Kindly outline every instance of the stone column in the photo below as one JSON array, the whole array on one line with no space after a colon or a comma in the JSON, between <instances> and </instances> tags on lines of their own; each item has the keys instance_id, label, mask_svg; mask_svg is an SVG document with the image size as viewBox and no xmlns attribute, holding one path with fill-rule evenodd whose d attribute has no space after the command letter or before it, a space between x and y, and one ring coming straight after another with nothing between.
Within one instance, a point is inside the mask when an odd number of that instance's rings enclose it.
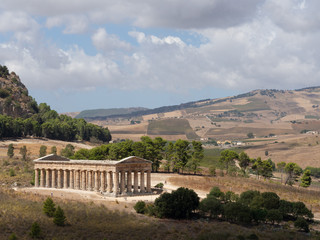
<instances>
[{"instance_id":1,"label":"stone column","mask_svg":"<svg viewBox=\"0 0 320 240\"><path fill-rule=\"evenodd\" d=\"M46 182L45 186L46 188L50 188L50 169L46 169Z\"/></svg>"},{"instance_id":2,"label":"stone column","mask_svg":"<svg viewBox=\"0 0 320 240\"><path fill-rule=\"evenodd\" d=\"M62 171L60 168L58 171L58 176L57 180L58 184L58 188L62 188L62 175L61 177L62 173Z\"/></svg>"},{"instance_id":3,"label":"stone column","mask_svg":"<svg viewBox=\"0 0 320 240\"><path fill-rule=\"evenodd\" d=\"M74 189L74 170L70 170L69 173L69 187L70 189Z\"/></svg>"},{"instance_id":4,"label":"stone column","mask_svg":"<svg viewBox=\"0 0 320 240\"><path fill-rule=\"evenodd\" d=\"M80 188L80 172L81 171L77 170L75 172L75 189L79 190Z\"/></svg>"},{"instance_id":5,"label":"stone column","mask_svg":"<svg viewBox=\"0 0 320 240\"><path fill-rule=\"evenodd\" d=\"M130 194L132 193L132 178L131 171L128 171L127 174L127 193L131 193Z\"/></svg>"},{"instance_id":6,"label":"stone column","mask_svg":"<svg viewBox=\"0 0 320 240\"><path fill-rule=\"evenodd\" d=\"M115 194L116 197L119 192L119 173L120 172L116 171L112 174L114 174L114 179L113 177L114 183L113 193Z\"/></svg>"},{"instance_id":7,"label":"stone column","mask_svg":"<svg viewBox=\"0 0 320 240\"><path fill-rule=\"evenodd\" d=\"M121 172L121 180L120 189L120 193L123 194L124 193L125 183L125 172L123 169Z\"/></svg>"},{"instance_id":8,"label":"stone column","mask_svg":"<svg viewBox=\"0 0 320 240\"><path fill-rule=\"evenodd\" d=\"M82 190L86 190L86 171L84 171L86 170L82 171L82 184L81 188Z\"/></svg>"},{"instance_id":9,"label":"stone column","mask_svg":"<svg viewBox=\"0 0 320 240\"><path fill-rule=\"evenodd\" d=\"M52 174L51 186L52 188L56 188L56 170L54 169L50 172L52 173L51 176Z\"/></svg>"},{"instance_id":10,"label":"stone column","mask_svg":"<svg viewBox=\"0 0 320 240\"><path fill-rule=\"evenodd\" d=\"M105 182L106 176L105 171L101 171L103 172L100 172L100 190L101 192L105 192L106 188L105 190Z\"/></svg>"},{"instance_id":11,"label":"stone column","mask_svg":"<svg viewBox=\"0 0 320 240\"><path fill-rule=\"evenodd\" d=\"M151 187L151 170L148 170L147 173L147 192L150 193L152 192Z\"/></svg>"},{"instance_id":12,"label":"stone column","mask_svg":"<svg viewBox=\"0 0 320 240\"><path fill-rule=\"evenodd\" d=\"M110 172L109 170L107 178L108 182L107 189L107 193L111 193L112 192L113 184L113 178L111 170Z\"/></svg>"},{"instance_id":13,"label":"stone column","mask_svg":"<svg viewBox=\"0 0 320 240\"><path fill-rule=\"evenodd\" d=\"M39 170L37 169L35 169L35 187L39 187Z\"/></svg>"},{"instance_id":14,"label":"stone column","mask_svg":"<svg viewBox=\"0 0 320 240\"><path fill-rule=\"evenodd\" d=\"M97 171L95 171L94 174L94 189L95 191L99 191L99 174L98 176L99 172Z\"/></svg>"},{"instance_id":15,"label":"stone column","mask_svg":"<svg viewBox=\"0 0 320 240\"><path fill-rule=\"evenodd\" d=\"M63 188L66 189L68 188L68 171L66 170L64 170L63 184Z\"/></svg>"},{"instance_id":16,"label":"stone column","mask_svg":"<svg viewBox=\"0 0 320 240\"><path fill-rule=\"evenodd\" d=\"M92 171L89 171L88 174L88 190L90 191L94 190L92 188Z\"/></svg>"},{"instance_id":17,"label":"stone column","mask_svg":"<svg viewBox=\"0 0 320 240\"><path fill-rule=\"evenodd\" d=\"M140 191L141 193L145 193L145 189L144 176L144 171L141 171L140 174Z\"/></svg>"},{"instance_id":18,"label":"stone column","mask_svg":"<svg viewBox=\"0 0 320 240\"><path fill-rule=\"evenodd\" d=\"M134 193L138 193L138 171L135 170L134 173Z\"/></svg>"},{"instance_id":19,"label":"stone column","mask_svg":"<svg viewBox=\"0 0 320 240\"><path fill-rule=\"evenodd\" d=\"M40 187L45 187L45 171L46 170L42 169L40 171Z\"/></svg>"}]
</instances>

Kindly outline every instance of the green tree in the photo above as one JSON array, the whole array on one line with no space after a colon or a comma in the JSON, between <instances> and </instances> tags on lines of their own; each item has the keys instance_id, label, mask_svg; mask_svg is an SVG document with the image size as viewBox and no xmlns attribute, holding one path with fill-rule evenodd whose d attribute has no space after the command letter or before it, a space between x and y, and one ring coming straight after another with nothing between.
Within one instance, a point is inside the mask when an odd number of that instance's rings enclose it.
<instances>
[{"instance_id":1,"label":"green tree","mask_svg":"<svg viewBox=\"0 0 320 240\"><path fill-rule=\"evenodd\" d=\"M224 150L220 153L220 157L219 161L225 165L225 169L227 170L227 174L229 170L229 166L232 164L234 164L234 160L237 159L239 159L239 156L235 151L231 150Z\"/></svg>"},{"instance_id":2,"label":"green tree","mask_svg":"<svg viewBox=\"0 0 320 240\"><path fill-rule=\"evenodd\" d=\"M197 209L199 205L199 198L197 194L191 189L181 187L171 193L165 193L161 195L155 201L155 205L156 211L157 216L162 217L178 219L190 218L193 211Z\"/></svg>"},{"instance_id":3,"label":"green tree","mask_svg":"<svg viewBox=\"0 0 320 240\"><path fill-rule=\"evenodd\" d=\"M57 150L56 146L52 146L51 149L51 154L55 154L56 155L57 154Z\"/></svg>"},{"instance_id":4,"label":"green tree","mask_svg":"<svg viewBox=\"0 0 320 240\"><path fill-rule=\"evenodd\" d=\"M296 221L294 223L294 227L300 230L302 230L306 232L307 232L311 231L309 229L309 225L307 221L303 218L302 217L298 217Z\"/></svg>"},{"instance_id":5,"label":"green tree","mask_svg":"<svg viewBox=\"0 0 320 240\"><path fill-rule=\"evenodd\" d=\"M262 161L262 164L260 168L259 167L260 172L260 176L261 174L265 179L268 178L268 179L272 177L273 175L273 169L272 165L269 160L266 160Z\"/></svg>"},{"instance_id":6,"label":"green tree","mask_svg":"<svg viewBox=\"0 0 320 240\"><path fill-rule=\"evenodd\" d=\"M47 155L47 147L43 145L41 145L39 152L39 157L42 157Z\"/></svg>"},{"instance_id":7,"label":"green tree","mask_svg":"<svg viewBox=\"0 0 320 240\"><path fill-rule=\"evenodd\" d=\"M71 144L67 144L65 148L61 150L61 155L65 157L69 158L74 155L75 151L73 150L75 149L73 145Z\"/></svg>"},{"instance_id":8,"label":"green tree","mask_svg":"<svg viewBox=\"0 0 320 240\"><path fill-rule=\"evenodd\" d=\"M14 156L14 148L13 144L9 144L7 152L8 157L11 158Z\"/></svg>"},{"instance_id":9,"label":"green tree","mask_svg":"<svg viewBox=\"0 0 320 240\"><path fill-rule=\"evenodd\" d=\"M310 170L305 170L302 177L301 178L301 182L300 186L304 187L306 188L310 186L311 184L312 179L311 178L311 174Z\"/></svg>"},{"instance_id":10,"label":"green tree","mask_svg":"<svg viewBox=\"0 0 320 240\"><path fill-rule=\"evenodd\" d=\"M285 167L285 171L287 174L287 178L285 182L285 184L294 185L292 184L296 181L298 181L298 177L301 175L302 171L302 169L295 163L287 163Z\"/></svg>"},{"instance_id":11,"label":"green tree","mask_svg":"<svg viewBox=\"0 0 320 240\"><path fill-rule=\"evenodd\" d=\"M20 153L22 157L22 160L25 160L23 161L27 160L27 149L25 145L24 146L20 148Z\"/></svg>"},{"instance_id":12,"label":"green tree","mask_svg":"<svg viewBox=\"0 0 320 240\"><path fill-rule=\"evenodd\" d=\"M58 226L64 226L66 221L66 218L64 212L60 207L61 206L58 206L54 214L53 222Z\"/></svg>"},{"instance_id":13,"label":"green tree","mask_svg":"<svg viewBox=\"0 0 320 240\"><path fill-rule=\"evenodd\" d=\"M200 203L199 205L199 209L202 213L203 214L209 214L209 217L214 218L218 218L223 212L223 206L221 202L217 199L213 197L208 196L208 197L203 199Z\"/></svg>"},{"instance_id":14,"label":"green tree","mask_svg":"<svg viewBox=\"0 0 320 240\"><path fill-rule=\"evenodd\" d=\"M250 138L254 138L254 134L251 132L247 134L247 137Z\"/></svg>"},{"instance_id":15,"label":"green tree","mask_svg":"<svg viewBox=\"0 0 320 240\"><path fill-rule=\"evenodd\" d=\"M266 220L270 221L273 225L275 222L279 223L283 220L283 216L281 212L277 209L270 209L272 210L268 210L266 217Z\"/></svg>"},{"instance_id":16,"label":"green tree","mask_svg":"<svg viewBox=\"0 0 320 240\"><path fill-rule=\"evenodd\" d=\"M244 174L246 171L246 170L250 163L250 159L248 155L244 152L241 152L239 155L239 164Z\"/></svg>"},{"instance_id":17,"label":"green tree","mask_svg":"<svg viewBox=\"0 0 320 240\"><path fill-rule=\"evenodd\" d=\"M44 202L43 207L43 212L49 217L53 217L55 213L56 210L55 205L53 201L49 196Z\"/></svg>"},{"instance_id":18,"label":"green tree","mask_svg":"<svg viewBox=\"0 0 320 240\"><path fill-rule=\"evenodd\" d=\"M280 198L276 193L272 192L263 192L261 195L261 196L263 200L262 206L268 210L273 209L278 209L280 205Z\"/></svg>"},{"instance_id":19,"label":"green tree","mask_svg":"<svg viewBox=\"0 0 320 240\"><path fill-rule=\"evenodd\" d=\"M281 175L281 184L283 181L283 174L286 164L286 163L282 161L283 162L279 162L277 165L277 169L280 171Z\"/></svg>"},{"instance_id":20,"label":"green tree","mask_svg":"<svg viewBox=\"0 0 320 240\"><path fill-rule=\"evenodd\" d=\"M180 170L184 171L183 170L191 156L190 155L190 146L188 141L179 139L179 140L176 141L174 145L174 152L173 157L174 169L180 172Z\"/></svg>"},{"instance_id":21,"label":"green tree","mask_svg":"<svg viewBox=\"0 0 320 240\"><path fill-rule=\"evenodd\" d=\"M199 171L200 162L204 157L204 151L202 145L203 144L199 141L192 141L192 151L191 158L187 164L188 168L195 174Z\"/></svg>"},{"instance_id":22,"label":"green tree","mask_svg":"<svg viewBox=\"0 0 320 240\"><path fill-rule=\"evenodd\" d=\"M34 222L31 227L30 234L31 238L40 238L41 230L40 225L36 222Z\"/></svg>"}]
</instances>

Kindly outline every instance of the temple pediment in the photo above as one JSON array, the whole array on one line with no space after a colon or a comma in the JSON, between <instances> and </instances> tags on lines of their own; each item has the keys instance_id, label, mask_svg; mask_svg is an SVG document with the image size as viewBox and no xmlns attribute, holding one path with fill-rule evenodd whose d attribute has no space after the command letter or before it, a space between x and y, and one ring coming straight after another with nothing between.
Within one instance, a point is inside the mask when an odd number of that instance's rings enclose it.
<instances>
[{"instance_id":1,"label":"temple pediment","mask_svg":"<svg viewBox=\"0 0 320 240\"><path fill-rule=\"evenodd\" d=\"M138 157L134 156L129 156L131 157L128 157L116 162L115 165L118 165L131 163L142 164L152 164L152 162L148 160Z\"/></svg>"},{"instance_id":2,"label":"temple pediment","mask_svg":"<svg viewBox=\"0 0 320 240\"><path fill-rule=\"evenodd\" d=\"M37 159L33 161L69 161L71 160L65 157L61 156L59 156L54 154L50 154L50 155L45 156Z\"/></svg>"}]
</instances>

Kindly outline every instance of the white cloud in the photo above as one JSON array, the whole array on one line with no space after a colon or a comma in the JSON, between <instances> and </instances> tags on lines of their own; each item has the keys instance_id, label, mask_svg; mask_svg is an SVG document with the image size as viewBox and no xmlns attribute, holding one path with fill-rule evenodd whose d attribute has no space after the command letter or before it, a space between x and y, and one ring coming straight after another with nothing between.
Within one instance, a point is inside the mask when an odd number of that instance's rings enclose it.
<instances>
[{"instance_id":1,"label":"white cloud","mask_svg":"<svg viewBox=\"0 0 320 240\"><path fill-rule=\"evenodd\" d=\"M100 28L93 34L92 39L94 45L97 49L102 51L106 53L111 52L113 52L119 50L127 50L127 51L131 49L131 45L125 41L121 41L117 35L113 34L108 34L104 28Z\"/></svg>"}]
</instances>

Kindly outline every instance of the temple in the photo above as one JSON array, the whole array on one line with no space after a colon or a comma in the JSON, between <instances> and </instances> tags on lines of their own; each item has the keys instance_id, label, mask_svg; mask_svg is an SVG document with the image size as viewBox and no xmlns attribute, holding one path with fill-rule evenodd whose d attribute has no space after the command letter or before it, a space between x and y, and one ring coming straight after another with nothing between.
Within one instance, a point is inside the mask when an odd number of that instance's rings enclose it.
<instances>
[{"instance_id":1,"label":"temple","mask_svg":"<svg viewBox=\"0 0 320 240\"><path fill-rule=\"evenodd\" d=\"M38 159L34 160L35 178L35 187L47 188L70 189L89 191L96 191L109 196L124 196L150 194L151 192L151 176L152 162L138 157L132 156L123 159L119 161L107 160L71 160L67 158L51 154Z\"/></svg>"}]
</instances>

